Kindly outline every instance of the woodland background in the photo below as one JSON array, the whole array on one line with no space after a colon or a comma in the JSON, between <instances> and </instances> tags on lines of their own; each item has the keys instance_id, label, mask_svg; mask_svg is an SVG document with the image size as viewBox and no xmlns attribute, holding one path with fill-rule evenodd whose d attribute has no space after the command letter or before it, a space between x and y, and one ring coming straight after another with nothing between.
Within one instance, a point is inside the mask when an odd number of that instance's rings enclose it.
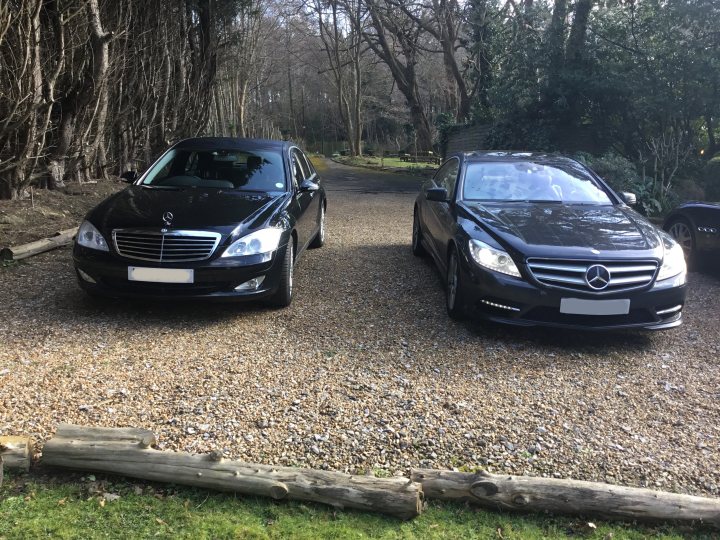
<instances>
[{"instance_id":1,"label":"woodland background","mask_svg":"<svg viewBox=\"0 0 720 540\"><path fill-rule=\"evenodd\" d=\"M29 186L53 188L145 167L169 144L183 137L203 135L291 138L322 154L442 152L449 133L458 125L481 124L489 127L487 147L569 152L590 164L617 188L637 192L644 213L657 215L682 198L720 198L720 91L720 6L716 0L289 0L3 0L0 4L0 198L23 198Z\"/></svg>"}]
</instances>

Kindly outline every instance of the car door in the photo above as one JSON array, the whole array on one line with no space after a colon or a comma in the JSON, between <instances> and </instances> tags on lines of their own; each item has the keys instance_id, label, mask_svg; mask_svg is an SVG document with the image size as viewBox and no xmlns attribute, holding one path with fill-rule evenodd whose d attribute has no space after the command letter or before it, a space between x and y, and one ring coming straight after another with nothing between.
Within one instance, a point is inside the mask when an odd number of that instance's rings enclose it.
<instances>
[{"instance_id":1,"label":"car door","mask_svg":"<svg viewBox=\"0 0 720 540\"><path fill-rule=\"evenodd\" d=\"M317 191L307 190L303 189L303 182L311 176L307 163L304 160L299 149L293 147L290 151L290 160L293 183L294 195L294 200L297 212L296 219L296 230L298 237L298 252L307 245L311 238L316 218L311 209L316 198Z\"/></svg>"},{"instance_id":2,"label":"car door","mask_svg":"<svg viewBox=\"0 0 720 540\"><path fill-rule=\"evenodd\" d=\"M298 150L298 154L305 165L310 177L305 178L318 186L318 190L309 191L311 202L306 212L309 223L310 231L310 236L309 240L312 240L319 229L320 206L322 203L322 197L320 194L319 188L321 184L321 180L306 154L300 150Z\"/></svg>"},{"instance_id":3,"label":"car door","mask_svg":"<svg viewBox=\"0 0 720 540\"><path fill-rule=\"evenodd\" d=\"M455 226L451 202L427 201L427 211L426 222L427 230L434 254L443 269L445 268L448 243L454 232ZM436 173L433 180L434 187L441 187L447 190L449 201L454 200L456 186L460 163L458 158L451 158Z\"/></svg>"}]
</instances>

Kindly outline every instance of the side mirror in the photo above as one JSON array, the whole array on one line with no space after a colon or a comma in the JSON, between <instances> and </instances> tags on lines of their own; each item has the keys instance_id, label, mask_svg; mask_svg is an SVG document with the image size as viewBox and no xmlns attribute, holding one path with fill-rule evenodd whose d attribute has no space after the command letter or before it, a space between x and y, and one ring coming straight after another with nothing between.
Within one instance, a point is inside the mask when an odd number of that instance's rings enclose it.
<instances>
[{"instance_id":1,"label":"side mirror","mask_svg":"<svg viewBox=\"0 0 720 540\"><path fill-rule=\"evenodd\" d=\"M441 202L448 202L448 193L446 188L430 188L425 191L425 195L426 199L430 201Z\"/></svg>"},{"instance_id":2,"label":"side mirror","mask_svg":"<svg viewBox=\"0 0 720 540\"><path fill-rule=\"evenodd\" d=\"M308 179L304 179L301 183L299 187L299 192L312 192L320 190L320 185Z\"/></svg>"},{"instance_id":3,"label":"side mirror","mask_svg":"<svg viewBox=\"0 0 720 540\"><path fill-rule=\"evenodd\" d=\"M621 199L629 206L633 206L637 204L637 198L635 194L634 193L626 192L621 192L620 195Z\"/></svg>"},{"instance_id":4,"label":"side mirror","mask_svg":"<svg viewBox=\"0 0 720 540\"><path fill-rule=\"evenodd\" d=\"M128 183L132 183L137 180L139 176L137 172L138 171L124 171L120 176L120 177L123 181Z\"/></svg>"}]
</instances>

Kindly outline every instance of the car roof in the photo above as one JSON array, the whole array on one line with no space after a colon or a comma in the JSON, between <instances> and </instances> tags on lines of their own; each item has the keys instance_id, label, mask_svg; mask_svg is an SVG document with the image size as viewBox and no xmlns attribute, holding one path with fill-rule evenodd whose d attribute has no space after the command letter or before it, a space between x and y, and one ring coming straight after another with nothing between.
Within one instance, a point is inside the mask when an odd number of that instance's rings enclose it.
<instances>
[{"instance_id":1,"label":"car roof","mask_svg":"<svg viewBox=\"0 0 720 540\"><path fill-rule=\"evenodd\" d=\"M173 148L213 149L253 150L262 149L268 149L281 150L294 144L290 141L267 139L236 138L230 137L195 137L182 140L175 144Z\"/></svg>"},{"instance_id":2,"label":"car roof","mask_svg":"<svg viewBox=\"0 0 720 540\"><path fill-rule=\"evenodd\" d=\"M530 161L534 163L561 164L561 163L577 165L577 161L559 154L527 151L504 151L495 150L491 151L479 151L465 152L454 155L461 156L468 162L523 162Z\"/></svg>"}]
</instances>

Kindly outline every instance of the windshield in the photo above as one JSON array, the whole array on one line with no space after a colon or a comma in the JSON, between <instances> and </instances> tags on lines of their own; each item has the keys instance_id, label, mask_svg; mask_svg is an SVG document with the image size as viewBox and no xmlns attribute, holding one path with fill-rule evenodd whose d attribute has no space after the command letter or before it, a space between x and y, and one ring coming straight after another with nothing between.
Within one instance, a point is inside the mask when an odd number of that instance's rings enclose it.
<instances>
[{"instance_id":1,"label":"windshield","mask_svg":"<svg viewBox=\"0 0 720 540\"><path fill-rule=\"evenodd\" d=\"M231 190L268 192L285 190L285 178L281 152L270 151L210 150L171 149L162 158L147 174L141 185L160 187L192 187Z\"/></svg>"},{"instance_id":2,"label":"windshield","mask_svg":"<svg viewBox=\"0 0 720 540\"><path fill-rule=\"evenodd\" d=\"M470 163L466 173L462 196L464 200L515 202L544 202L602 204L612 204L610 197L589 174L578 167L574 167L570 164L553 166L529 162Z\"/></svg>"}]
</instances>

